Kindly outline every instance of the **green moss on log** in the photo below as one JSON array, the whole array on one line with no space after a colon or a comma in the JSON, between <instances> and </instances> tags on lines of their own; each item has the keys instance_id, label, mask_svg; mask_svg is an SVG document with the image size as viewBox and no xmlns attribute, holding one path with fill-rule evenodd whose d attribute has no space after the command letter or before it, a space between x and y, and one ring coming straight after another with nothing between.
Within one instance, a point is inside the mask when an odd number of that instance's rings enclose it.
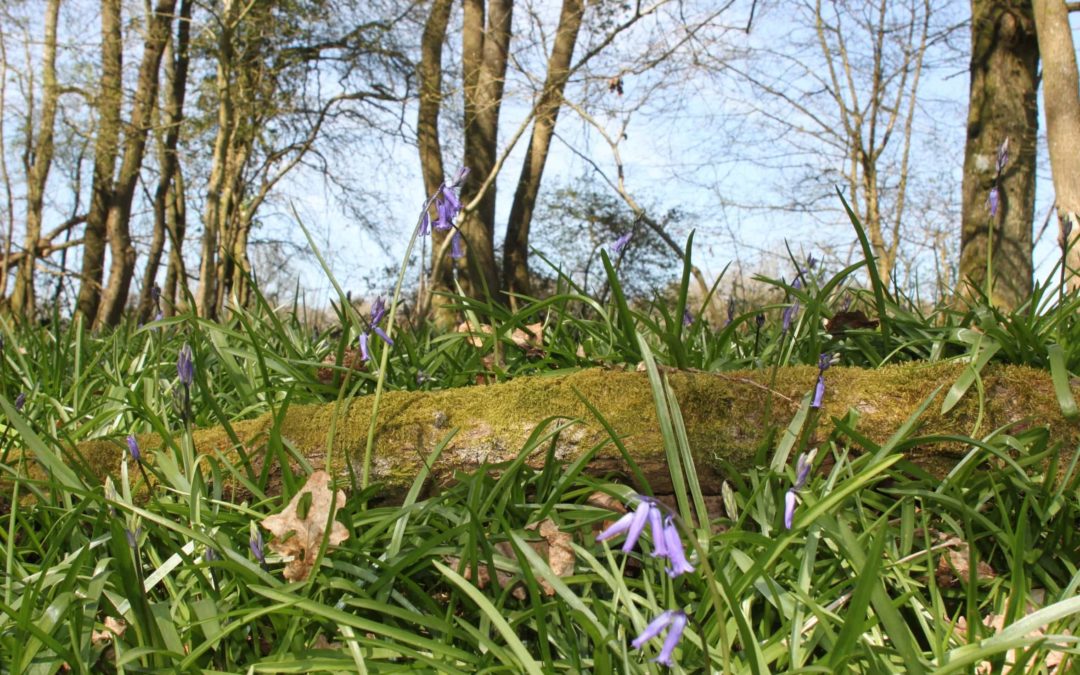
<instances>
[{"instance_id":1,"label":"green moss on log","mask_svg":"<svg viewBox=\"0 0 1080 675\"><path fill-rule=\"evenodd\" d=\"M524 377L504 383L434 392L386 392L379 411L372 476L393 497L409 487L432 448L454 428L457 432L432 472L436 483L449 479L453 472L514 459L538 423L552 416L580 420L560 434L555 455L569 462L607 437L581 400L586 399L604 415L659 493L670 489L652 394L645 373L592 369L565 375ZM994 365L982 373L982 399L974 386L948 415L940 415L941 398L966 366L958 363L932 364L911 363L872 370L835 367L829 370L822 421L857 411L859 433L878 443L885 442L936 389L945 388L924 415L919 434L982 436L1009 423L1017 430L1042 425L1070 451L1077 446L1079 428L1062 417L1048 373L1027 368ZM743 371L724 373L666 372L680 405L704 490L716 494L722 479L721 464L740 470L748 468L769 427L785 428L817 377L814 367L781 368L770 383L771 371ZM335 414L335 404L292 406L281 419L280 434L318 468L327 462L327 434L337 416L332 468L337 475L360 471L373 397L354 398ZM78 449L98 476L116 473L125 445L119 440L81 443ZM261 469L273 419L268 415L233 425L248 454ZM911 449L909 458L937 474L944 474L967 449L957 444L944 443ZM194 432L199 453L219 452L234 464L241 456L221 427ZM610 443L588 466L595 473L626 470ZM160 438L148 434L138 439L149 461L163 446ZM533 464L544 461L543 448L529 459ZM824 435L831 426L823 421L817 433Z\"/></svg>"}]
</instances>

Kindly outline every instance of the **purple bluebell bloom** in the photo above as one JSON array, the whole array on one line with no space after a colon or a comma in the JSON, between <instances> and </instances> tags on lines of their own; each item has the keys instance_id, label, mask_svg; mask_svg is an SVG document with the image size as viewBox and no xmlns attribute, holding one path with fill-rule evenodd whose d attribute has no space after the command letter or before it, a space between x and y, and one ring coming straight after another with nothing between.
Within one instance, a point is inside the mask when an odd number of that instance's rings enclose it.
<instances>
[{"instance_id":1,"label":"purple bluebell bloom","mask_svg":"<svg viewBox=\"0 0 1080 675\"><path fill-rule=\"evenodd\" d=\"M256 531L255 535L249 539L249 546L252 553L255 558L261 565L265 565L265 557L264 540L261 531Z\"/></svg>"},{"instance_id":2,"label":"purple bluebell bloom","mask_svg":"<svg viewBox=\"0 0 1080 675\"><path fill-rule=\"evenodd\" d=\"M819 409L822 405L825 392L825 387L824 372L832 365L832 354L826 352L819 355L819 371L813 399L811 405L812 408Z\"/></svg>"},{"instance_id":3,"label":"purple bluebell bloom","mask_svg":"<svg viewBox=\"0 0 1080 675\"><path fill-rule=\"evenodd\" d=\"M20 392L17 396L14 402L14 407L17 412L21 412L25 404L26 400L26 396L25 392Z\"/></svg>"},{"instance_id":4,"label":"purple bluebell bloom","mask_svg":"<svg viewBox=\"0 0 1080 675\"><path fill-rule=\"evenodd\" d=\"M683 319L683 325L687 327L692 326L694 319L692 312L688 308L684 308Z\"/></svg>"},{"instance_id":5,"label":"purple bluebell bloom","mask_svg":"<svg viewBox=\"0 0 1080 675\"><path fill-rule=\"evenodd\" d=\"M426 208L422 216L419 229L418 236L426 236L430 234L431 229L431 225L430 216Z\"/></svg>"},{"instance_id":6,"label":"purple bluebell bloom","mask_svg":"<svg viewBox=\"0 0 1080 675\"><path fill-rule=\"evenodd\" d=\"M765 315L762 313L758 313L755 318L755 322L758 329L762 328L765 323Z\"/></svg>"},{"instance_id":7,"label":"purple bluebell bloom","mask_svg":"<svg viewBox=\"0 0 1080 675\"><path fill-rule=\"evenodd\" d=\"M138 537L141 535L142 529L141 525L133 531L126 527L124 530L128 545L132 548L136 548Z\"/></svg>"},{"instance_id":8,"label":"purple bluebell bloom","mask_svg":"<svg viewBox=\"0 0 1080 675\"><path fill-rule=\"evenodd\" d=\"M640 649L648 642L659 635L666 628L668 632L660 653L653 661L673 668L673 653L681 638L688 621L687 615L679 610L667 610L647 625L643 632L631 642L633 649Z\"/></svg>"},{"instance_id":9,"label":"purple bluebell bloom","mask_svg":"<svg viewBox=\"0 0 1080 675\"><path fill-rule=\"evenodd\" d=\"M365 332L359 336L359 346L361 353L361 359L365 362L370 359L370 353L368 347L369 334Z\"/></svg>"},{"instance_id":10,"label":"purple bluebell bloom","mask_svg":"<svg viewBox=\"0 0 1080 675\"><path fill-rule=\"evenodd\" d=\"M666 546L666 556L671 564L667 571L669 577L674 578L684 573L693 572L695 568L687 560L681 539L672 517L668 516L665 520L664 533L664 538Z\"/></svg>"},{"instance_id":11,"label":"purple bluebell bloom","mask_svg":"<svg viewBox=\"0 0 1080 675\"><path fill-rule=\"evenodd\" d=\"M628 244L634 232L630 231L621 236L611 245L610 249L613 254L618 254L622 252Z\"/></svg>"},{"instance_id":12,"label":"purple bluebell bloom","mask_svg":"<svg viewBox=\"0 0 1080 675\"><path fill-rule=\"evenodd\" d=\"M785 502L784 521L785 529L791 530L793 524L793 518L796 506L796 491L793 489L789 489L785 495Z\"/></svg>"},{"instance_id":13,"label":"purple bluebell bloom","mask_svg":"<svg viewBox=\"0 0 1080 675\"><path fill-rule=\"evenodd\" d=\"M627 535L621 550L625 553L629 553L636 544L645 526L651 519L651 512L658 509L654 500L648 497L638 495L639 504L635 511L626 513L596 537L596 541L604 541L624 533ZM654 533L655 540L655 521L653 521Z\"/></svg>"},{"instance_id":14,"label":"purple bluebell bloom","mask_svg":"<svg viewBox=\"0 0 1080 675\"><path fill-rule=\"evenodd\" d=\"M784 311L782 315L782 333L786 333L790 329L793 318L798 311L800 306L800 301L797 297Z\"/></svg>"},{"instance_id":15,"label":"purple bluebell bloom","mask_svg":"<svg viewBox=\"0 0 1080 675\"><path fill-rule=\"evenodd\" d=\"M463 242L463 236L459 230L455 230L452 236L451 243L451 257L454 259L460 259L464 257Z\"/></svg>"},{"instance_id":16,"label":"purple bluebell bloom","mask_svg":"<svg viewBox=\"0 0 1080 675\"><path fill-rule=\"evenodd\" d=\"M189 344L185 343L180 350L177 361L177 371L179 379L185 388L189 388L193 385L194 371L193 353Z\"/></svg>"},{"instance_id":17,"label":"purple bluebell bloom","mask_svg":"<svg viewBox=\"0 0 1080 675\"><path fill-rule=\"evenodd\" d=\"M808 480L809 474L812 466L812 462L815 450L808 454L802 452L798 457L796 463L796 478L794 483L785 496L785 503L784 520L785 528L790 530L792 527L794 514L797 502L797 494L805 485Z\"/></svg>"},{"instance_id":18,"label":"purple bluebell bloom","mask_svg":"<svg viewBox=\"0 0 1080 675\"><path fill-rule=\"evenodd\" d=\"M137 462L141 462L141 454L139 446L134 435L128 435L126 439L127 445L132 459Z\"/></svg>"},{"instance_id":19,"label":"purple bluebell bloom","mask_svg":"<svg viewBox=\"0 0 1080 675\"><path fill-rule=\"evenodd\" d=\"M362 361L368 361L370 358L369 345L370 334L373 332L388 345L393 346L394 342L386 332L381 327L377 325L383 319L387 313L387 309L384 299L379 295L372 304L370 314L370 319L368 323L368 330L361 333L359 340Z\"/></svg>"},{"instance_id":20,"label":"purple bluebell bloom","mask_svg":"<svg viewBox=\"0 0 1080 675\"><path fill-rule=\"evenodd\" d=\"M999 176L1009 161L1009 139L1007 136L999 147L997 152L996 167L996 171Z\"/></svg>"},{"instance_id":21,"label":"purple bluebell bloom","mask_svg":"<svg viewBox=\"0 0 1080 675\"><path fill-rule=\"evenodd\" d=\"M990 191L987 198L987 204L991 216L995 217L999 206L1000 198L999 188L995 185Z\"/></svg>"},{"instance_id":22,"label":"purple bluebell bloom","mask_svg":"<svg viewBox=\"0 0 1080 675\"><path fill-rule=\"evenodd\" d=\"M649 521L653 544L653 548L652 557L668 557L668 549L665 530L663 524L663 515L658 507L649 510Z\"/></svg>"}]
</instances>

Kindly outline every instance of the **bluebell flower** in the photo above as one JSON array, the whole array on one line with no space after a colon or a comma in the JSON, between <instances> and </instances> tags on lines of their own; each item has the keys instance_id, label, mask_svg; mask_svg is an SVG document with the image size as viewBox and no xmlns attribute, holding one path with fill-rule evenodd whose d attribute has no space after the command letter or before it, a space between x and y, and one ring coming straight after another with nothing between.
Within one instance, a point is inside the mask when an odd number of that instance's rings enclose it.
<instances>
[{"instance_id":1,"label":"bluebell flower","mask_svg":"<svg viewBox=\"0 0 1080 675\"><path fill-rule=\"evenodd\" d=\"M365 332L359 336L359 346L361 353L361 359L365 362L370 359L370 355L368 347L369 334Z\"/></svg>"},{"instance_id":2,"label":"bluebell flower","mask_svg":"<svg viewBox=\"0 0 1080 675\"><path fill-rule=\"evenodd\" d=\"M999 176L1009 161L1009 139L1007 136L999 147L997 152L996 167L996 171Z\"/></svg>"},{"instance_id":3,"label":"bluebell flower","mask_svg":"<svg viewBox=\"0 0 1080 675\"><path fill-rule=\"evenodd\" d=\"M132 548L136 548L138 537L141 535L142 529L141 525L133 531L127 527L124 530L128 545Z\"/></svg>"},{"instance_id":4,"label":"bluebell flower","mask_svg":"<svg viewBox=\"0 0 1080 675\"><path fill-rule=\"evenodd\" d=\"M797 494L805 485L808 479L813 460L816 450L809 453L800 453L796 462L796 477L792 487L787 492L785 496L785 503L784 520L785 528L790 530L792 527L794 514L797 502Z\"/></svg>"},{"instance_id":5,"label":"bluebell flower","mask_svg":"<svg viewBox=\"0 0 1080 675\"><path fill-rule=\"evenodd\" d=\"M610 249L613 254L618 254L622 252L628 244L634 232L630 231L619 237L611 246Z\"/></svg>"},{"instance_id":6,"label":"bluebell flower","mask_svg":"<svg viewBox=\"0 0 1080 675\"><path fill-rule=\"evenodd\" d=\"M797 297L784 311L782 315L782 333L786 333L790 328L794 315L797 313L800 306L800 301Z\"/></svg>"},{"instance_id":7,"label":"bluebell flower","mask_svg":"<svg viewBox=\"0 0 1080 675\"><path fill-rule=\"evenodd\" d=\"M204 552L204 560L207 564L211 563L220 558L214 549L208 548Z\"/></svg>"},{"instance_id":8,"label":"bluebell flower","mask_svg":"<svg viewBox=\"0 0 1080 675\"><path fill-rule=\"evenodd\" d=\"M987 198L987 204L991 217L995 217L999 206L1000 198L999 188L995 185L990 191Z\"/></svg>"},{"instance_id":9,"label":"bluebell flower","mask_svg":"<svg viewBox=\"0 0 1080 675\"><path fill-rule=\"evenodd\" d=\"M669 577L674 578L684 573L693 572L695 568L688 562L678 530L672 517L668 516L665 520L664 533L666 556L671 564L667 571Z\"/></svg>"},{"instance_id":10,"label":"bluebell flower","mask_svg":"<svg viewBox=\"0 0 1080 675\"><path fill-rule=\"evenodd\" d=\"M694 318L689 308L684 308L683 321L683 325L687 327L691 326L693 324Z\"/></svg>"},{"instance_id":11,"label":"bluebell flower","mask_svg":"<svg viewBox=\"0 0 1080 675\"><path fill-rule=\"evenodd\" d=\"M724 323L725 327L731 324L735 316L736 310L736 303L734 297L730 297L727 307L727 316L725 324Z\"/></svg>"},{"instance_id":12,"label":"bluebell flower","mask_svg":"<svg viewBox=\"0 0 1080 675\"><path fill-rule=\"evenodd\" d=\"M249 540L249 547L254 557L261 565L265 565L265 555L264 540L260 530L256 530L254 535Z\"/></svg>"},{"instance_id":13,"label":"bluebell flower","mask_svg":"<svg viewBox=\"0 0 1080 675\"><path fill-rule=\"evenodd\" d=\"M651 519L650 515L653 510L659 511L654 500L648 497L638 495L639 504L635 511L626 513L596 537L596 541L604 541L624 533L627 535L621 550L625 553L632 551L646 525ZM657 538L655 528L657 523L653 520L654 542Z\"/></svg>"},{"instance_id":14,"label":"bluebell flower","mask_svg":"<svg viewBox=\"0 0 1080 675\"><path fill-rule=\"evenodd\" d=\"M14 407L17 412L21 412L25 404L26 400L26 396L25 392L20 392L17 396L14 402Z\"/></svg>"},{"instance_id":15,"label":"bluebell flower","mask_svg":"<svg viewBox=\"0 0 1080 675\"><path fill-rule=\"evenodd\" d=\"M653 661L673 668L673 653L681 638L688 621L687 615L679 610L667 610L647 625L643 632L631 642L633 649L640 649L648 642L659 635L666 628L668 632L665 638L661 652Z\"/></svg>"},{"instance_id":16,"label":"bluebell flower","mask_svg":"<svg viewBox=\"0 0 1080 675\"><path fill-rule=\"evenodd\" d=\"M812 408L819 409L822 405L825 392L825 388L824 371L828 369L832 363L832 354L827 352L820 355L818 364L819 370L813 398L811 405Z\"/></svg>"},{"instance_id":17,"label":"bluebell flower","mask_svg":"<svg viewBox=\"0 0 1080 675\"><path fill-rule=\"evenodd\" d=\"M455 230L451 240L451 257L454 259L460 259L464 257L463 242L463 237L460 230Z\"/></svg>"},{"instance_id":18,"label":"bluebell flower","mask_svg":"<svg viewBox=\"0 0 1080 675\"><path fill-rule=\"evenodd\" d=\"M185 388L189 388L193 385L194 371L194 366L192 349L187 342L181 348L178 355L177 364L177 371L179 379Z\"/></svg>"},{"instance_id":19,"label":"bluebell flower","mask_svg":"<svg viewBox=\"0 0 1080 675\"><path fill-rule=\"evenodd\" d=\"M663 524L663 515L659 508L652 508L649 512L649 521L653 544L653 551L651 555L654 557L668 557L668 549L665 532Z\"/></svg>"},{"instance_id":20,"label":"bluebell flower","mask_svg":"<svg viewBox=\"0 0 1080 675\"><path fill-rule=\"evenodd\" d=\"M372 332L382 339L387 345L393 346L394 342L384 330L378 324L385 316L388 311L382 296L378 296L372 304L370 312L370 319L368 323L368 330L362 332L359 338L359 343L362 361L370 360L369 343L370 335Z\"/></svg>"},{"instance_id":21,"label":"bluebell flower","mask_svg":"<svg viewBox=\"0 0 1080 675\"><path fill-rule=\"evenodd\" d=\"M141 462L141 453L136 439L134 435L128 435L126 440L129 451L133 460L137 462Z\"/></svg>"}]
</instances>

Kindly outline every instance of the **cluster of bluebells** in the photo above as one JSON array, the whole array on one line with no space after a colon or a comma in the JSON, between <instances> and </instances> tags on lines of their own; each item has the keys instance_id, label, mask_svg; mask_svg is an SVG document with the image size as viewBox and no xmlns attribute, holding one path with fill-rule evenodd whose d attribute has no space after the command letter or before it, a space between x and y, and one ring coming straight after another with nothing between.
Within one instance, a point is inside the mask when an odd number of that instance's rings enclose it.
<instances>
[{"instance_id":1,"label":"cluster of bluebells","mask_svg":"<svg viewBox=\"0 0 1080 675\"><path fill-rule=\"evenodd\" d=\"M992 218L996 216L1000 201L1000 184L1001 176L1009 158L1008 152L1009 144L1009 140L1007 136L1004 141L998 149L996 160L996 171L994 180L994 184L989 193L987 199L987 204Z\"/></svg>"},{"instance_id":2,"label":"cluster of bluebells","mask_svg":"<svg viewBox=\"0 0 1080 675\"><path fill-rule=\"evenodd\" d=\"M388 345L393 346L394 342L386 332L378 325L386 315L387 311L383 298L379 296L372 305L371 310L370 319L368 323L368 330L361 333L359 340L362 360L365 362L370 360L369 344L370 334L374 333Z\"/></svg>"},{"instance_id":3,"label":"cluster of bluebells","mask_svg":"<svg viewBox=\"0 0 1080 675\"><path fill-rule=\"evenodd\" d=\"M444 232L454 229L451 241L451 256L456 259L464 256L462 245L463 238L459 228L453 222L463 207L457 192L470 170L466 167L461 167L450 181L443 183L425 206L420 225L419 236L429 235L432 229ZM436 222L432 223L429 212L429 207L433 201L436 213Z\"/></svg>"},{"instance_id":4,"label":"cluster of bluebells","mask_svg":"<svg viewBox=\"0 0 1080 675\"><path fill-rule=\"evenodd\" d=\"M648 524L653 544L652 557L664 558L669 562L665 572L672 578L695 570L688 560L673 515L667 513L658 501L651 497L637 495L638 505L634 511L626 513L597 536L597 541L604 541L622 534L627 535L621 549L626 554L633 550ZM640 649L666 628L668 632L661 651L654 661L670 667L673 665L672 655L680 640L688 620L684 612L677 610L667 610L652 621L631 644L636 649Z\"/></svg>"}]
</instances>

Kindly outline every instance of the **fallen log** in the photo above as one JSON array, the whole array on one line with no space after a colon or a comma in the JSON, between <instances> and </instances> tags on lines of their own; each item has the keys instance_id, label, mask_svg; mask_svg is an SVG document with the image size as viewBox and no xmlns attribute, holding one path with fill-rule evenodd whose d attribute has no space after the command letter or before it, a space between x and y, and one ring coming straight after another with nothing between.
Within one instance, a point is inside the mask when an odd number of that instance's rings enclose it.
<instances>
[{"instance_id":1,"label":"fallen log","mask_svg":"<svg viewBox=\"0 0 1080 675\"><path fill-rule=\"evenodd\" d=\"M555 440L555 457L568 463L610 437L583 401L595 407L616 432L656 493L672 490L652 394L646 373L590 368L570 374L522 377L504 383L431 392L388 392L383 395L373 451L372 481L382 485L388 500L402 494L412 484L433 448L453 430L457 430L432 469L430 479L436 486L452 479L454 472L514 460L539 422L554 416L573 421ZM784 430L815 383L817 371L814 367L779 368L773 381L771 370L713 373L665 370L680 407L704 493L718 495L725 469L741 471L750 467L770 428ZM922 435L984 435L1009 424L1011 434L1040 425L1070 453L1078 446L1080 426L1063 418L1048 372L1023 367L990 365L981 372L982 400L974 386L948 414L940 414L942 391L925 412L918 431ZM832 430L831 420L855 410L859 434L881 444L937 389L947 390L968 365L956 363L909 363L872 370L834 367L826 371L826 393L817 432L818 442ZM317 469L326 466L327 438L336 404L294 405L284 413L278 432ZM332 469L334 476L359 475L374 397L366 396L349 400L337 414ZM243 446L239 450L220 426L193 432L198 453L219 453L235 465L243 452L261 471L274 419L269 414L232 424ZM81 442L77 448L98 478L115 475L126 447L122 439ZM961 444L941 442L908 449L907 458L937 475L944 475L968 449ZM627 473L627 465L610 442L589 461L586 470L594 474ZM155 434L138 437L144 458L151 463L164 444ZM548 451L546 443L527 458L533 467L543 463Z\"/></svg>"}]
</instances>

